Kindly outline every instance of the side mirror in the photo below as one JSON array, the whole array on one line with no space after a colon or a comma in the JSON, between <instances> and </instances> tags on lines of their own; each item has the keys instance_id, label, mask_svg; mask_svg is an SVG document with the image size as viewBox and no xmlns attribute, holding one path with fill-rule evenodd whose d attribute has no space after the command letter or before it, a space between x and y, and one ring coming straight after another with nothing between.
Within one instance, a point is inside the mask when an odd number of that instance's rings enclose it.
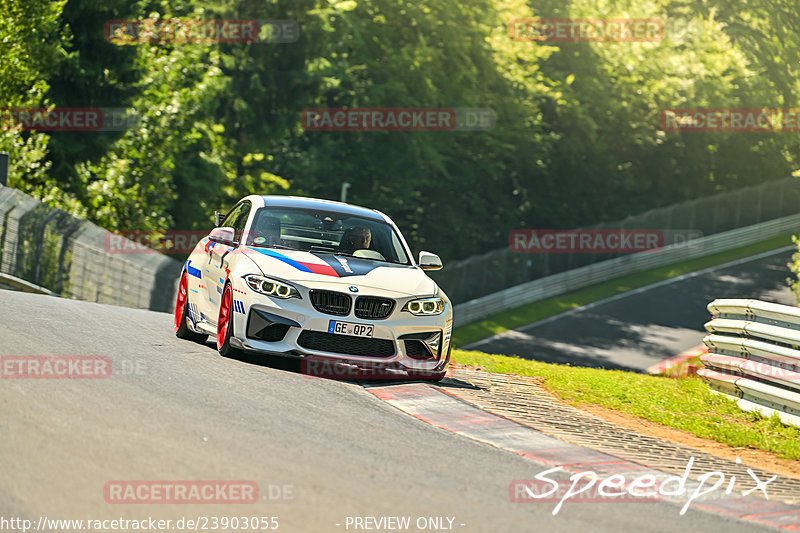
<instances>
[{"instance_id":1,"label":"side mirror","mask_svg":"<svg viewBox=\"0 0 800 533\"><path fill-rule=\"evenodd\" d=\"M222 221L222 215L218 210L217 212L215 209L213 218L215 227L219 227Z\"/></svg>"},{"instance_id":2,"label":"side mirror","mask_svg":"<svg viewBox=\"0 0 800 533\"><path fill-rule=\"evenodd\" d=\"M420 251L418 265L423 270L439 270L443 267L441 259L436 255L432 253L424 251Z\"/></svg>"},{"instance_id":3,"label":"side mirror","mask_svg":"<svg viewBox=\"0 0 800 533\"><path fill-rule=\"evenodd\" d=\"M225 245L232 246L234 245L234 238L235 232L234 228L228 227L217 227L212 230L209 235L209 239L213 242Z\"/></svg>"}]
</instances>

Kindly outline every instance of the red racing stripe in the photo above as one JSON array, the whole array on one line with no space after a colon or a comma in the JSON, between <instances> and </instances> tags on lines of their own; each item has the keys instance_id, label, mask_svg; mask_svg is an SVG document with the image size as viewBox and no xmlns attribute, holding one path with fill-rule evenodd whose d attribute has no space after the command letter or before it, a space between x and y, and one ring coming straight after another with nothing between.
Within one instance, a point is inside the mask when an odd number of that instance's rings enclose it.
<instances>
[{"instance_id":1,"label":"red racing stripe","mask_svg":"<svg viewBox=\"0 0 800 533\"><path fill-rule=\"evenodd\" d=\"M314 273L336 277L340 277L338 273L329 265L325 264L321 264L301 262L299 263L311 270Z\"/></svg>"}]
</instances>

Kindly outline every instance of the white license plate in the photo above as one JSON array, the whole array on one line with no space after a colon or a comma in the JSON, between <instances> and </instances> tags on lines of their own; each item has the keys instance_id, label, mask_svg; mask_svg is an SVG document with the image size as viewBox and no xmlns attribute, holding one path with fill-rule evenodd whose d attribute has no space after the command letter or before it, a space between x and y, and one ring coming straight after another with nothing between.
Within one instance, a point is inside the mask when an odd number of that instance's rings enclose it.
<instances>
[{"instance_id":1,"label":"white license plate","mask_svg":"<svg viewBox=\"0 0 800 533\"><path fill-rule=\"evenodd\" d=\"M373 335L374 325L367 325L331 320L329 323L329 327L328 332L331 333L371 338Z\"/></svg>"}]
</instances>

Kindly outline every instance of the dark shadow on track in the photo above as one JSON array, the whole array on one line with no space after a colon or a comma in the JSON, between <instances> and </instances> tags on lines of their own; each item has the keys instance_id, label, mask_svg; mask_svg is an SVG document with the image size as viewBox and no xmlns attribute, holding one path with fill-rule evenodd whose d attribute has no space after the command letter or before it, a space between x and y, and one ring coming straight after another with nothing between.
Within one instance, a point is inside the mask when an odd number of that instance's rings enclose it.
<instances>
[{"instance_id":1,"label":"dark shadow on track","mask_svg":"<svg viewBox=\"0 0 800 533\"><path fill-rule=\"evenodd\" d=\"M788 251L699 275L629 295L552 319L522 327L468 346L468 348L497 354L514 355L527 359L580 366L643 371L667 357L674 356L701 343L705 333L703 326L710 318L705 306L716 298L753 298L789 305L796 305L786 280L790 273L787 266L792 252Z\"/></svg>"}]
</instances>

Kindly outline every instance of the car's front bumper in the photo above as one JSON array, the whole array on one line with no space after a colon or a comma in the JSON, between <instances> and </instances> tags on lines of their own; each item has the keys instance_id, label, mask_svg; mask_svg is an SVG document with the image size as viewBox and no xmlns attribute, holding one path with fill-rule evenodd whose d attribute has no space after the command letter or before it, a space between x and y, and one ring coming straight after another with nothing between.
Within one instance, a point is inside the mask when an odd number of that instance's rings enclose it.
<instances>
[{"instance_id":1,"label":"car's front bumper","mask_svg":"<svg viewBox=\"0 0 800 533\"><path fill-rule=\"evenodd\" d=\"M246 286L235 284L234 299L241 302L234 305L234 330L239 346L245 350L292 357L302 357L304 373L329 377L399 378L404 377L442 377L450 358L452 326L452 310L448 302L443 314L431 316L416 316L400 310L405 301L397 300L396 306L388 318L381 320L366 320L355 317L352 312L347 316L335 316L318 311L311 304L306 291L302 291L303 298L282 300L254 293ZM374 326L371 339L339 334L329 333L329 324L333 320Z\"/></svg>"}]
</instances>

